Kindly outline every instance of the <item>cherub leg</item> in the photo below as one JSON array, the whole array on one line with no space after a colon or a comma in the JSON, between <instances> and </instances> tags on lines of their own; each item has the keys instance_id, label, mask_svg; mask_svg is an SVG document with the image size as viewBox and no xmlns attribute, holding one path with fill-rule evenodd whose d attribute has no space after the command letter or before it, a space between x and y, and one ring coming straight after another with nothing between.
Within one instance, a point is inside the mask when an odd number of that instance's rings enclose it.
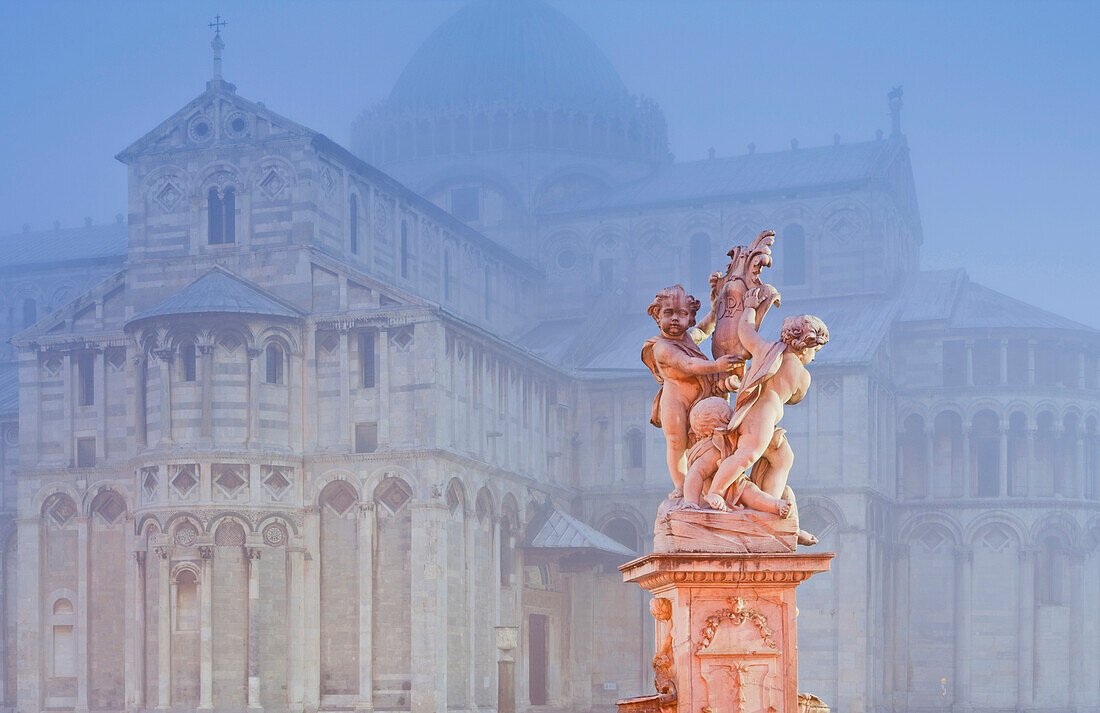
<instances>
[{"instance_id":1,"label":"cherub leg","mask_svg":"<svg viewBox=\"0 0 1100 713\"><path fill-rule=\"evenodd\" d=\"M790 470L793 464L794 454L788 443L784 433L781 429L769 445L763 456L771 466L758 484L760 488L773 497L780 498L786 486Z\"/></svg>"},{"instance_id":2,"label":"cherub leg","mask_svg":"<svg viewBox=\"0 0 1100 713\"><path fill-rule=\"evenodd\" d=\"M666 454L669 471L674 487L669 496L674 498L682 497L685 477L686 477L686 461L687 437L685 433L670 433L667 429L665 433L666 443Z\"/></svg>"},{"instance_id":3,"label":"cherub leg","mask_svg":"<svg viewBox=\"0 0 1100 713\"><path fill-rule=\"evenodd\" d=\"M749 481L742 492L740 498L740 502L750 509L762 512L770 512L784 518L791 516L792 508L790 500L775 498Z\"/></svg>"},{"instance_id":4,"label":"cherub leg","mask_svg":"<svg viewBox=\"0 0 1100 713\"><path fill-rule=\"evenodd\" d=\"M750 443L752 439L742 436L738 443L738 447L736 451L722 462L704 499L714 510L729 511L724 499L724 493L748 468L760 458L767 443Z\"/></svg>"}]
</instances>

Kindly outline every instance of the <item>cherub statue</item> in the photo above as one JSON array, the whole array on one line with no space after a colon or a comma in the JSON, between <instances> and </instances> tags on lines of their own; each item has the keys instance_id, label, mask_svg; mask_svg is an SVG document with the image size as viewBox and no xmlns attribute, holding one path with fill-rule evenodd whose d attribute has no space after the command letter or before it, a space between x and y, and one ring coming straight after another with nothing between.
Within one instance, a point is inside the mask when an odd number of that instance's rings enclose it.
<instances>
[{"instance_id":1,"label":"cherub statue","mask_svg":"<svg viewBox=\"0 0 1100 713\"><path fill-rule=\"evenodd\" d=\"M711 508L729 512L726 495L730 487L744 477L745 471L764 458L753 470L753 481L770 497L779 498L783 493L794 456L786 440L784 430L778 427L785 403L796 404L804 398L810 385L810 373L806 368L829 338L827 327L819 318L809 315L787 317L784 321L779 342L769 342L758 335L756 310L761 305L770 305L779 296L771 286L751 289L744 297L744 310L738 324L738 336L751 354L752 362L737 395L733 415L725 429L736 448L722 460L703 499Z\"/></svg>"},{"instance_id":2,"label":"cherub statue","mask_svg":"<svg viewBox=\"0 0 1100 713\"><path fill-rule=\"evenodd\" d=\"M728 252L730 261L724 273L717 272L710 275L711 295L711 310L690 333L697 344L708 336L712 336L712 354L715 359L728 354L737 362L732 374L723 386L727 393L737 391L744 373L745 363L751 354L739 336L738 328L744 308L744 297L751 290L767 286L774 297L774 304L779 305L779 294L760 279L763 269L772 265L771 247L775 240L775 231L765 230L758 235L749 246L736 246ZM772 301L758 306L755 311L755 328L758 329Z\"/></svg>"},{"instance_id":3,"label":"cherub statue","mask_svg":"<svg viewBox=\"0 0 1100 713\"><path fill-rule=\"evenodd\" d=\"M640 356L661 386L655 398L650 423L662 429L666 440L666 454L669 471L674 487L669 497L682 497L686 466L685 454L689 445L689 413L694 405L705 398L724 394L719 376L730 371L736 361L733 357L723 356L713 361L707 358L688 334L688 329L695 325L695 316L700 304L678 284L659 291L646 312L657 322L661 335L646 340Z\"/></svg>"},{"instance_id":4,"label":"cherub statue","mask_svg":"<svg viewBox=\"0 0 1100 713\"><path fill-rule=\"evenodd\" d=\"M736 445L726 429L735 412L726 399L718 397L709 397L698 403L690 412L690 423L692 431L698 438L687 454L687 474L685 479L683 509L699 509L703 489L710 485L721 463L732 454ZM721 494L726 510L746 507L753 510L773 513L785 518L792 514L791 501L775 497L762 490L742 472Z\"/></svg>"}]
</instances>

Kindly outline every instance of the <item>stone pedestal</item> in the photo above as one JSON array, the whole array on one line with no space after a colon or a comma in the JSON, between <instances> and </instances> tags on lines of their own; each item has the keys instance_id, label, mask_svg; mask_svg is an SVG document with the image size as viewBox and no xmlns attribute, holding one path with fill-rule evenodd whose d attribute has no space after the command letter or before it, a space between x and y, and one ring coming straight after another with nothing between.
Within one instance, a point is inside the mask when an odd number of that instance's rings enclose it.
<instances>
[{"instance_id":1,"label":"stone pedestal","mask_svg":"<svg viewBox=\"0 0 1100 713\"><path fill-rule=\"evenodd\" d=\"M799 713L800 707L807 708L811 697L800 699L797 688L797 648L795 587L813 574L828 571L833 554L724 554L718 553L655 553L620 566L625 581L638 583L654 597L650 608L657 622L656 653L653 661L657 694L618 701L619 712L704 713Z\"/></svg>"}]
</instances>

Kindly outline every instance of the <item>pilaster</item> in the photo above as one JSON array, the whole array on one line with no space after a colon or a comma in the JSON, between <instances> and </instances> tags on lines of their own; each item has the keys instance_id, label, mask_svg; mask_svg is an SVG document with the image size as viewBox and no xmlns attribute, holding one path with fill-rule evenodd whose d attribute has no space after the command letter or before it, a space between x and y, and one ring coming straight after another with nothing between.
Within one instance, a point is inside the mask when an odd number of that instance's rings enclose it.
<instances>
[{"instance_id":1,"label":"pilaster","mask_svg":"<svg viewBox=\"0 0 1100 713\"><path fill-rule=\"evenodd\" d=\"M447 589L446 584L447 508L434 500L430 502L411 503L412 546L411 551L412 585L411 596L412 642L412 713L434 713L445 710L447 701Z\"/></svg>"}]
</instances>

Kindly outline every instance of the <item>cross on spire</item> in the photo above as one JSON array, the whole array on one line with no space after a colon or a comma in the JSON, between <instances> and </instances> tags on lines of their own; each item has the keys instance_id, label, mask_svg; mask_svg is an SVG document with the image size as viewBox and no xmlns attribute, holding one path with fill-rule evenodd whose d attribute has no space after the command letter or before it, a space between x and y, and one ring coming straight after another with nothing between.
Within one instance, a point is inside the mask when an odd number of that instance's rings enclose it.
<instances>
[{"instance_id":1,"label":"cross on spire","mask_svg":"<svg viewBox=\"0 0 1100 713\"><path fill-rule=\"evenodd\" d=\"M214 20L207 24L209 28L214 29L215 33L214 37L211 43L214 55L214 61L213 80L221 80L222 76L221 67L221 53L225 46L224 42L220 36L220 30L227 25L227 22L221 18L220 14L215 16Z\"/></svg>"},{"instance_id":2,"label":"cross on spire","mask_svg":"<svg viewBox=\"0 0 1100 713\"><path fill-rule=\"evenodd\" d=\"M214 21L208 23L208 27L214 29L216 37L220 36L220 32L221 28L227 26L227 22L221 18L220 14L215 16Z\"/></svg>"}]
</instances>

